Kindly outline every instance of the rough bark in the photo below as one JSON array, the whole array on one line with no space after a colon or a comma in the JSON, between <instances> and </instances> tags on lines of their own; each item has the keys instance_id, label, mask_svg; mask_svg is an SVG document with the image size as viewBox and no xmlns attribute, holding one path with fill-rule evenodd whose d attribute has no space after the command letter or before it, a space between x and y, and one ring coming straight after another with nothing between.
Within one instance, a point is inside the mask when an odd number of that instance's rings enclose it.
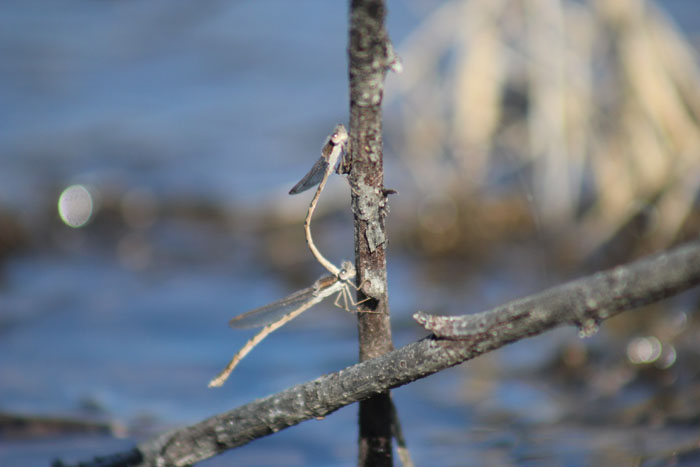
<instances>
[{"instance_id":1,"label":"rough bark","mask_svg":"<svg viewBox=\"0 0 700 467\"><path fill-rule=\"evenodd\" d=\"M360 362L377 357L392 350L386 275L386 242L385 221L387 201L383 184L382 117L381 107L385 74L393 58L384 23L386 12L384 0L353 0L351 4L349 50L350 112L349 178L352 192L356 268L358 272L358 284L364 284L359 299L372 298L362 304L360 309L374 313L358 313L359 350ZM360 403L359 412L359 465L392 466L391 421L392 409L390 395L388 391Z\"/></svg>"}]
</instances>

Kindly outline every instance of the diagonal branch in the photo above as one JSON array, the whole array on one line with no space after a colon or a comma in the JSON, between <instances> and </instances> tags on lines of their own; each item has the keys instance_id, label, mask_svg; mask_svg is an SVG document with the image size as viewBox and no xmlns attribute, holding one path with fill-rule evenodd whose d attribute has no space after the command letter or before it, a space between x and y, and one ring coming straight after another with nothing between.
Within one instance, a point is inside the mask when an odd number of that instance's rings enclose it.
<instances>
[{"instance_id":1,"label":"diagonal branch","mask_svg":"<svg viewBox=\"0 0 700 467\"><path fill-rule=\"evenodd\" d=\"M429 315L420 311L414 314L414 319L437 337L452 339L464 339L477 346L498 341L499 347L505 343L538 334L555 326L569 324L577 326L581 337L587 337L596 332L601 322L621 312L660 300L697 284L700 279L700 243L696 242L626 265L621 266L558 286L485 312L454 317Z\"/></svg>"},{"instance_id":2,"label":"diagonal branch","mask_svg":"<svg viewBox=\"0 0 700 467\"><path fill-rule=\"evenodd\" d=\"M599 323L623 311L658 301L700 284L700 240L674 249L552 288L540 293L479 314L454 318L433 317L419 312L418 319L439 333L459 337L445 339L432 336L388 353L294 387L141 444L136 449L81 465L120 466L189 465L309 419L323 417L344 406L370 398L521 339L539 334L558 326L569 324L588 326L587 322Z\"/></svg>"}]
</instances>

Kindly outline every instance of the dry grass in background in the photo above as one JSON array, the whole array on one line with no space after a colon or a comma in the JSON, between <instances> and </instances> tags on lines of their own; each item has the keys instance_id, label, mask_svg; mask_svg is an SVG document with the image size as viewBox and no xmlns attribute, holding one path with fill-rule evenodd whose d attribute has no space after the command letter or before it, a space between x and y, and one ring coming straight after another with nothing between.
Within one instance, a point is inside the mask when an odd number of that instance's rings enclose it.
<instances>
[{"instance_id":1,"label":"dry grass in background","mask_svg":"<svg viewBox=\"0 0 700 467\"><path fill-rule=\"evenodd\" d=\"M502 221L502 231L518 230L517 224L574 237L580 255L587 255L606 242L642 212L645 216L644 228L634 234L656 249L672 242L692 212L700 183L700 78L694 50L657 6L641 0L608 1L538 0L454 0L441 5L399 48L405 67L404 75L389 82L394 85L390 96L401 109L400 139L391 142L413 176L423 202L418 205L426 245L440 245L439 250L464 243L464 231L475 225L472 208L477 209L482 238L491 238ZM507 213L497 213L505 204Z\"/></svg>"}]
</instances>

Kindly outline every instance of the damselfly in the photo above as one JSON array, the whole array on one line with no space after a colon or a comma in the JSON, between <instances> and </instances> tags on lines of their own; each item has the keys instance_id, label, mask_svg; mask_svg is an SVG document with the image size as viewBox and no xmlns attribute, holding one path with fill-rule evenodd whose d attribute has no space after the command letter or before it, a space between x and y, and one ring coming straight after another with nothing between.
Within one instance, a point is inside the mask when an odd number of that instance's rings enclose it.
<instances>
[{"instance_id":1,"label":"damselfly","mask_svg":"<svg viewBox=\"0 0 700 467\"><path fill-rule=\"evenodd\" d=\"M331 275L320 278L310 287L298 291L280 300L237 316L230 320L229 325L235 328L250 328L264 326L262 330L247 342L232 359L224 370L209 383L209 387L217 387L223 384L240 361L259 343L268 335L326 298L336 294L334 304L350 312L349 306L359 304L353 300L349 289L350 285L354 286L351 281L356 275L356 271L352 263L344 261L338 275Z\"/></svg>"},{"instance_id":2,"label":"damselfly","mask_svg":"<svg viewBox=\"0 0 700 467\"><path fill-rule=\"evenodd\" d=\"M312 187L318 183L319 185L308 209L304 224L305 234L307 243L312 253L319 263L325 267L329 272L335 276L339 275L340 271L336 266L324 257L316 247L313 241L310 228L311 220L317 203L321 193L331 173L335 170L342 155L345 151L348 140L348 133L343 124L338 124L326 141L322 149L322 153L321 157L304 177L290 190L290 194L296 194L304 191Z\"/></svg>"}]
</instances>

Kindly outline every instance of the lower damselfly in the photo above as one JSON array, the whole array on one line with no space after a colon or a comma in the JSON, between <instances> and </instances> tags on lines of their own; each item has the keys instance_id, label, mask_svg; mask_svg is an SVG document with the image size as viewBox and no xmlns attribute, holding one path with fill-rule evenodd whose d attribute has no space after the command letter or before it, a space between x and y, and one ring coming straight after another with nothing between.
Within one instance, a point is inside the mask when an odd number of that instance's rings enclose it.
<instances>
[{"instance_id":1,"label":"lower damselfly","mask_svg":"<svg viewBox=\"0 0 700 467\"><path fill-rule=\"evenodd\" d=\"M232 328L252 328L264 326L262 330L247 342L232 359L222 372L209 382L209 387L217 387L222 385L241 360L259 343L268 335L326 298L336 295L334 305L351 312L350 306L355 306L359 303L354 301L350 293L349 286L355 287L351 280L355 278L357 272L351 262L344 261L341 266L338 275L328 275L317 280L311 286L293 293L282 299L232 318L229 323Z\"/></svg>"}]
</instances>

